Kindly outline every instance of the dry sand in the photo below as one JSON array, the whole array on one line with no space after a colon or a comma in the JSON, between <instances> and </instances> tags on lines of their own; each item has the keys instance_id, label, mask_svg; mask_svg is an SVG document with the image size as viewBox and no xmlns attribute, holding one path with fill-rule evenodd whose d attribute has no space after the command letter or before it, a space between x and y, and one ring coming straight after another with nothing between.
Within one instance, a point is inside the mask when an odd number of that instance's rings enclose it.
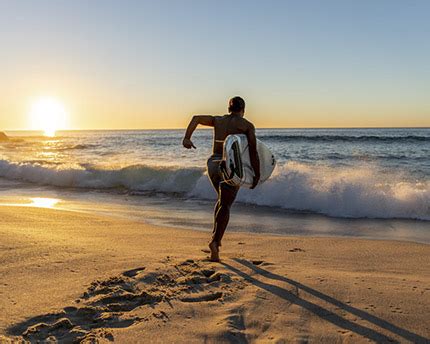
<instances>
[{"instance_id":1,"label":"dry sand","mask_svg":"<svg viewBox=\"0 0 430 344\"><path fill-rule=\"evenodd\" d=\"M80 213L27 207L0 207L0 342L99 342L136 343L161 342L165 343L282 342L350 342L429 342L430 280L430 245L412 243L333 238L309 238L227 233L222 248L222 263L208 262L204 251L209 235L204 232L157 227L136 222Z\"/></svg>"}]
</instances>

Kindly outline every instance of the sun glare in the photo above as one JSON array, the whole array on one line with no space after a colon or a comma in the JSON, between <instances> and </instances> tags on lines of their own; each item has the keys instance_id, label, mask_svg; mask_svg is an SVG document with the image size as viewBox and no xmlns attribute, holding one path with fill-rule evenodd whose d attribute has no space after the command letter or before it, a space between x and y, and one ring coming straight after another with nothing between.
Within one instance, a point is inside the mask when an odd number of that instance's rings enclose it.
<instances>
[{"instance_id":1,"label":"sun glare","mask_svg":"<svg viewBox=\"0 0 430 344\"><path fill-rule=\"evenodd\" d=\"M56 131L60 129L66 129L67 113L63 104L58 100L49 96L40 98L32 104L29 114L31 125L31 130L42 130L46 136L55 136Z\"/></svg>"},{"instance_id":2,"label":"sun glare","mask_svg":"<svg viewBox=\"0 0 430 344\"><path fill-rule=\"evenodd\" d=\"M59 201L59 199L48 198L36 197L37 198L32 198L30 199L32 203L30 205L34 207L47 208L53 208Z\"/></svg>"}]
</instances>

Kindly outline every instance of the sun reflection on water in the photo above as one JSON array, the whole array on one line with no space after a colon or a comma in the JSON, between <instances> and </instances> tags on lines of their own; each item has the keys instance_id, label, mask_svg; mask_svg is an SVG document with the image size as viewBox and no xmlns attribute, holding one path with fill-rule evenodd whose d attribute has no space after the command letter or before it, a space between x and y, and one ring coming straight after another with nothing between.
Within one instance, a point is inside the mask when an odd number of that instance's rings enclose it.
<instances>
[{"instance_id":1,"label":"sun reflection on water","mask_svg":"<svg viewBox=\"0 0 430 344\"><path fill-rule=\"evenodd\" d=\"M30 206L44 208L52 208L60 201L59 199L49 198L36 197L34 198L30 198L31 202Z\"/></svg>"}]
</instances>

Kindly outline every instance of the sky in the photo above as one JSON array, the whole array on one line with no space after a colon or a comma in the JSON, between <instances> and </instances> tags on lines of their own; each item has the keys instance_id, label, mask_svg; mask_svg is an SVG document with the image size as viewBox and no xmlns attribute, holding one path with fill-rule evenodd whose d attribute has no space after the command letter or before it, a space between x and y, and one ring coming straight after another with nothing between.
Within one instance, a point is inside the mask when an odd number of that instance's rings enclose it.
<instances>
[{"instance_id":1,"label":"sky","mask_svg":"<svg viewBox=\"0 0 430 344\"><path fill-rule=\"evenodd\" d=\"M51 97L64 105L68 115L67 129L115 129L184 128L193 114L225 114L230 96L241 95L247 103L246 116L258 127L430 127L430 19L430 1L364 0L290 1L188 0L126 1L0 0L0 130L29 129L32 105L42 97Z\"/></svg>"}]
</instances>

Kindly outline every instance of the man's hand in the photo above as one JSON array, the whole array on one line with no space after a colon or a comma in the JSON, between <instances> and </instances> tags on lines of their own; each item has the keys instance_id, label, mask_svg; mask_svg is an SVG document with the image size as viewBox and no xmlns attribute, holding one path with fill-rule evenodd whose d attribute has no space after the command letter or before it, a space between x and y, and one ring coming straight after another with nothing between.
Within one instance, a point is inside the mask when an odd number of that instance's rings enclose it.
<instances>
[{"instance_id":1,"label":"man's hand","mask_svg":"<svg viewBox=\"0 0 430 344\"><path fill-rule=\"evenodd\" d=\"M260 175L256 175L255 177L254 175L253 182L253 183L251 187L250 188L250 189L254 189L257 185L260 179Z\"/></svg>"},{"instance_id":2,"label":"man's hand","mask_svg":"<svg viewBox=\"0 0 430 344\"><path fill-rule=\"evenodd\" d=\"M193 148L196 149L196 148L191 140L187 138L184 138L182 142L182 143L185 148L189 149Z\"/></svg>"}]
</instances>

